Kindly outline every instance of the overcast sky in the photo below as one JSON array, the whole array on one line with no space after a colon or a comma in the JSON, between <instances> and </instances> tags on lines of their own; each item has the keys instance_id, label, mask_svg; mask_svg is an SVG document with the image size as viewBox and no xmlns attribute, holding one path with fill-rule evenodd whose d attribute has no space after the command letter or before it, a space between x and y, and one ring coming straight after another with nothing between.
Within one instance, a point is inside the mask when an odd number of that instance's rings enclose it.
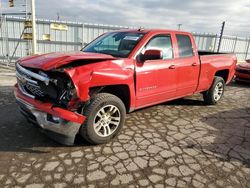
<instances>
[{"instance_id":1,"label":"overcast sky","mask_svg":"<svg viewBox=\"0 0 250 188\"><path fill-rule=\"evenodd\" d=\"M84 22L107 24L130 26L143 26L149 28L165 28L176 29L178 23L182 24L182 29L187 31L206 32L219 33L220 31L222 21L226 21L226 34L246 36L250 36L250 0L112 0L114 1L106 0L36 0L37 17L42 18L57 19L57 13L59 13L61 20L66 20ZM2 6L1 11L3 12L16 10L18 8L6 10L8 0L2 0ZM16 0L16 5L21 10L21 3L26 0Z\"/></svg>"}]
</instances>

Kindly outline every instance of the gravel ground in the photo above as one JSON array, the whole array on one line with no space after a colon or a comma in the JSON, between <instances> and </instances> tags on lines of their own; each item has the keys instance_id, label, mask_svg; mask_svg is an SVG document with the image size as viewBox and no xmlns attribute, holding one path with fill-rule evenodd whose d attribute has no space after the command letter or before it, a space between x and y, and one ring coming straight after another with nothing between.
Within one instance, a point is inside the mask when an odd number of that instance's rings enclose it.
<instances>
[{"instance_id":1,"label":"gravel ground","mask_svg":"<svg viewBox=\"0 0 250 188\"><path fill-rule=\"evenodd\" d=\"M14 77L1 75L0 80L0 187L116 187L195 187L199 188L206 187L250 187L250 85L232 83L228 88L223 99L217 106L205 106L200 95L158 105L132 113L127 116L126 123L120 135L111 142L104 145L91 146L80 138L76 139L76 145L72 147L66 147L56 143L48 138L36 127L30 124L20 115L13 95L12 86L15 81Z\"/></svg>"}]
</instances>

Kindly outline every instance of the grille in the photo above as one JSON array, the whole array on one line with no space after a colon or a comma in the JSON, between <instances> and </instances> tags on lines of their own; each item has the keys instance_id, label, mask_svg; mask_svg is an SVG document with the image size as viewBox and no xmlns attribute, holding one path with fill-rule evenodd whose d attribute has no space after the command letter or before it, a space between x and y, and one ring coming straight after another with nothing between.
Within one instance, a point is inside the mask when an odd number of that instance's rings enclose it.
<instances>
[{"instance_id":1,"label":"grille","mask_svg":"<svg viewBox=\"0 0 250 188\"><path fill-rule=\"evenodd\" d=\"M29 93L30 91L33 95L37 96L42 97L44 96L44 94L41 90L41 88L37 85L35 85L27 83L25 86L27 89L28 91L29 89Z\"/></svg>"},{"instance_id":2,"label":"grille","mask_svg":"<svg viewBox=\"0 0 250 188\"><path fill-rule=\"evenodd\" d=\"M21 69L17 67L16 69L17 73L17 78L19 87L23 93L30 96L30 95L35 96L42 97L44 96L44 92L41 89L39 85L37 80L33 78L29 75L21 70Z\"/></svg>"}]
</instances>

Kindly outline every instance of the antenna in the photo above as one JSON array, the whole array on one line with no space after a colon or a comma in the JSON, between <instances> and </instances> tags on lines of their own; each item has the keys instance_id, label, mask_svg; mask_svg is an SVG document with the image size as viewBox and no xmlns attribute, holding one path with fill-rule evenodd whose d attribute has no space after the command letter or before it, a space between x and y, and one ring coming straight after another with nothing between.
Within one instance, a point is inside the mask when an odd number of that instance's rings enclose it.
<instances>
[{"instance_id":1,"label":"antenna","mask_svg":"<svg viewBox=\"0 0 250 188\"><path fill-rule=\"evenodd\" d=\"M181 23L177 24L178 28L178 30L181 30L181 26L184 24L179 24Z\"/></svg>"}]
</instances>

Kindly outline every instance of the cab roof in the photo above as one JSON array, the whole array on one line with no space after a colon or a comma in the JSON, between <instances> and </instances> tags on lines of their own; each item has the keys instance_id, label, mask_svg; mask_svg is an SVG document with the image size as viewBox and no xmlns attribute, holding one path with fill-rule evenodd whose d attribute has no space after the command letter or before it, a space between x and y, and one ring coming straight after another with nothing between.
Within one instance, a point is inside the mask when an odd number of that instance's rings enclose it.
<instances>
[{"instance_id":1,"label":"cab roof","mask_svg":"<svg viewBox=\"0 0 250 188\"><path fill-rule=\"evenodd\" d=\"M184 34L189 35L192 33L183 31L176 30L160 29L146 29L140 28L138 29L124 29L116 31L117 32L124 32L139 33L146 33L144 34L149 33L153 34L156 33L169 33L180 34Z\"/></svg>"}]
</instances>

